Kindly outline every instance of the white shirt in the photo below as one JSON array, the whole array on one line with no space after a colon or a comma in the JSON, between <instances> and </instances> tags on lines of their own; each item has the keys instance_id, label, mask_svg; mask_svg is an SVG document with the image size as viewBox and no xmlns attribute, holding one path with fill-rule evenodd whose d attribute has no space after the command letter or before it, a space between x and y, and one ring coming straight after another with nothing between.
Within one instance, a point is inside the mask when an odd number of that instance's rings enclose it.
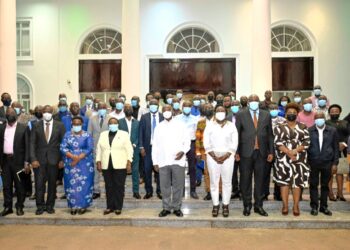
<instances>
[{"instance_id":1,"label":"white shirt","mask_svg":"<svg viewBox=\"0 0 350 250\"><path fill-rule=\"evenodd\" d=\"M191 114L187 116L183 114L177 115L175 119L179 120L181 122L185 125L187 130L189 134L190 139L192 140L196 140L196 133L197 125L199 118L199 116L195 116L191 115Z\"/></svg>"},{"instance_id":2,"label":"white shirt","mask_svg":"<svg viewBox=\"0 0 350 250\"><path fill-rule=\"evenodd\" d=\"M322 151L323 139L323 133L325 128L325 124L322 129L321 127L320 129L317 125L316 127L318 131L319 137L319 142L320 152Z\"/></svg>"},{"instance_id":3,"label":"white shirt","mask_svg":"<svg viewBox=\"0 0 350 250\"><path fill-rule=\"evenodd\" d=\"M158 166L163 167L171 165L179 165L184 167L186 162L186 154L190 149L190 138L188 137L188 133L185 126L180 122L176 119L171 119L170 121L164 120L160 123L159 123L155 129L154 134L152 150L152 156L153 164ZM176 156L179 152L184 152L183 157L179 160L175 160Z\"/></svg>"},{"instance_id":4,"label":"white shirt","mask_svg":"<svg viewBox=\"0 0 350 250\"><path fill-rule=\"evenodd\" d=\"M153 116L155 115L156 124L156 128L159 124L159 112L155 113L150 113L151 119L151 140L150 145L153 145L153 140L154 134L153 134L154 132L152 128L153 128Z\"/></svg>"},{"instance_id":5,"label":"white shirt","mask_svg":"<svg viewBox=\"0 0 350 250\"><path fill-rule=\"evenodd\" d=\"M114 111L109 114L110 116L115 118L119 120L125 118L125 114L124 111L122 111L118 114Z\"/></svg>"},{"instance_id":6,"label":"white shirt","mask_svg":"<svg viewBox=\"0 0 350 250\"><path fill-rule=\"evenodd\" d=\"M53 119L50 120L52 121L47 121L43 120L44 136L46 132L46 124L49 123L49 134L48 141L50 141L50 138L52 133L53 123Z\"/></svg>"},{"instance_id":7,"label":"white shirt","mask_svg":"<svg viewBox=\"0 0 350 250\"><path fill-rule=\"evenodd\" d=\"M223 153L228 152L232 153L234 155L236 152L238 144L238 133L235 125L231 122L227 121L225 125L221 127L222 125L217 123L216 121L212 121L206 125L206 127L204 131L203 140L204 147L207 153L212 152L210 151Z\"/></svg>"}]
</instances>

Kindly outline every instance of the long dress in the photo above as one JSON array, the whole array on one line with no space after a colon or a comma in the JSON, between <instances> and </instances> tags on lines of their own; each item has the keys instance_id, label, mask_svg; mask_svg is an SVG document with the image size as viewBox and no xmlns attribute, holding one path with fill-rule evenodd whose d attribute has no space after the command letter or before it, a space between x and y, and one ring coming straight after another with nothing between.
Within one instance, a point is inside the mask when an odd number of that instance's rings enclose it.
<instances>
[{"instance_id":1,"label":"long dress","mask_svg":"<svg viewBox=\"0 0 350 250\"><path fill-rule=\"evenodd\" d=\"M284 185L291 185L293 189L297 187L304 188L308 187L309 178L310 174L310 168L307 162L307 150L310 144L309 132L307 128L304 124L297 122L297 123L294 129L290 128L286 123L280 124L274 128L274 132L275 138L274 140L275 144L276 158L275 165L274 180L277 184ZM284 146L291 150L296 148L301 145L304 146L304 151L297 154L296 159L294 162L284 153L278 149L280 146Z\"/></svg>"},{"instance_id":2,"label":"long dress","mask_svg":"<svg viewBox=\"0 0 350 250\"><path fill-rule=\"evenodd\" d=\"M93 151L93 139L91 135L87 132L83 131L81 135L76 135L71 132L67 132L64 137L60 147L61 152L63 156L64 166L64 186L65 192L67 197L68 207L75 209L81 209L86 208L90 206L92 202L94 178ZM71 165L72 159L65 156L68 151L74 155L85 154L85 158L78 162L78 164L73 167Z\"/></svg>"}]
</instances>

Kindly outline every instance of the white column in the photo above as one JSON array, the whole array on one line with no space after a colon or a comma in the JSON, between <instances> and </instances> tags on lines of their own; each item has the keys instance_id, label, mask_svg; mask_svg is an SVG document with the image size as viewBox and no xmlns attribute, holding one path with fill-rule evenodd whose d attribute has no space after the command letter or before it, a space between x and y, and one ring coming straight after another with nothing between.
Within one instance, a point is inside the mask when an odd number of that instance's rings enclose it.
<instances>
[{"instance_id":1,"label":"white column","mask_svg":"<svg viewBox=\"0 0 350 250\"><path fill-rule=\"evenodd\" d=\"M272 79L271 44L271 19L270 0L253 0L253 15L252 54L253 58L252 63L252 93L259 95L260 99L264 97L264 91L272 89Z\"/></svg>"},{"instance_id":2,"label":"white column","mask_svg":"<svg viewBox=\"0 0 350 250\"><path fill-rule=\"evenodd\" d=\"M140 53L140 4L139 0L123 0L122 5L122 88L121 86L122 91L126 96L129 101L133 95L138 95L142 100L141 93L141 67L140 60L141 62Z\"/></svg>"},{"instance_id":3,"label":"white column","mask_svg":"<svg viewBox=\"0 0 350 250\"><path fill-rule=\"evenodd\" d=\"M16 51L16 0L0 0L0 93L7 92L12 96L12 100L17 100L17 84Z\"/></svg>"}]
</instances>

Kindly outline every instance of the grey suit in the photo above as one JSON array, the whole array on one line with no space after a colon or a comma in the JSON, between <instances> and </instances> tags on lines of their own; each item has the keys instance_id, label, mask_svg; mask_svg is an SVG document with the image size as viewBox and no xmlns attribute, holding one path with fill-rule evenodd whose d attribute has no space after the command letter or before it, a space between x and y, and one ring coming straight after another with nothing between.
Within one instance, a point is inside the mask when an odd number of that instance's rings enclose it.
<instances>
[{"instance_id":1,"label":"grey suit","mask_svg":"<svg viewBox=\"0 0 350 250\"><path fill-rule=\"evenodd\" d=\"M108 115L105 116L103 122L102 127L100 127L100 117L97 115L90 117L88 128L88 132L93 136L94 146L94 163L96 163L95 159L96 153L96 148L101 132L109 130L108 126L108 122L111 117ZM98 172L96 168L95 170L94 181L94 193L100 193L100 186L99 184L101 176L100 172Z\"/></svg>"},{"instance_id":2,"label":"grey suit","mask_svg":"<svg viewBox=\"0 0 350 250\"><path fill-rule=\"evenodd\" d=\"M266 110L259 109L258 114L258 120L257 129L255 128L252 116L249 109L244 109L236 115L236 125L239 136L239 143L237 153L239 154L241 159L239 167L240 173L240 183L244 206L251 208L252 204L252 176L254 172L254 193L255 207L262 207L263 203L263 183L268 154L273 154L273 140L272 125L270 115ZM257 136L259 148L255 150L255 139Z\"/></svg>"}]
</instances>

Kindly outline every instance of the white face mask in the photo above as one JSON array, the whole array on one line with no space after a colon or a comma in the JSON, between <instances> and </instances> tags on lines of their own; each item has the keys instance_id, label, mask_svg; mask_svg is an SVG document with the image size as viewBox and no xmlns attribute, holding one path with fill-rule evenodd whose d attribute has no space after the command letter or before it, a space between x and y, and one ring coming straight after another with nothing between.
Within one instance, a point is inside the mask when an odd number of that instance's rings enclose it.
<instances>
[{"instance_id":1,"label":"white face mask","mask_svg":"<svg viewBox=\"0 0 350 250\"><path fill-rule=\"evenodd\" d=\"M226 115L226 113L224 112L218 112L215 114L215 118L219 121L223 121L225 119Z\"/></svg>"},{"instance_id":2,"label":"white face mask","mask_svg":"<svg viewBox=\"0 0 350 250\"><path fill-rule=\"evenodd\" d=\"M50 121L52 118L52 114L47 112L45 113L43 113L43 119L46 121Z\"/></svg>"},{"instance_id":3,"label":"white face mask","mask_svg":"<svg viewBox=\"0 0 350 250\"><path fill-rule=\"evenodd\" d=\"M166 119L170 119L172 116L172 112L170 111L165 111L163 114L164 118Z\"/></svg>"}]
</instances>

